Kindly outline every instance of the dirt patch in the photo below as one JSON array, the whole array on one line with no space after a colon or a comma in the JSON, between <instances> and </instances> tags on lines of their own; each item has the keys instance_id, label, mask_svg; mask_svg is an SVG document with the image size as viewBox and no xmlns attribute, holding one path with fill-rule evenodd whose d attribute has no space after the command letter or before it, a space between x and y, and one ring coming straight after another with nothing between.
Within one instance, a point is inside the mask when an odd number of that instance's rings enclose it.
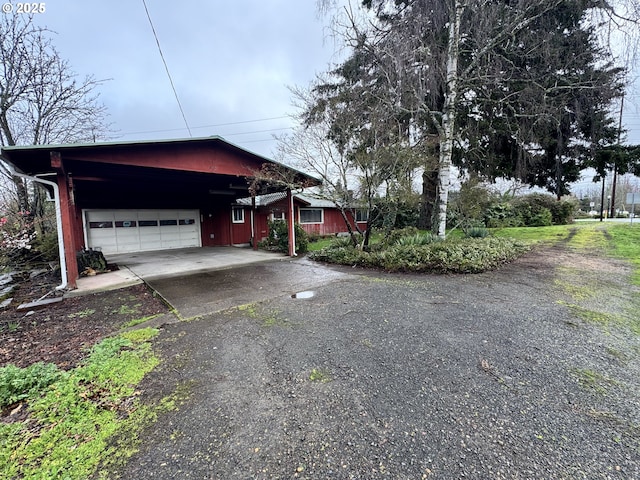
<instances>
[{"instance_id":1,"label":"dirt patch","mask_svg":"<svg viewBox=\"0 0 640 480\"><path fill-rule=\"evenodd\" d=\"M65 299L61 302L39 310L27 311L17 311L16 307L22 303L36 300L49 293L48 298L53 298L57 294L51 292L59 282L53 275L41 275L33 279L21 282L13 295L14 300L10 307L4 309L1 314L0 325L0 367L11 363L22 368L37 362L52 362L64 370L75 366L84 358L91 347L102 339L116 332L129 322L167 312L169 308L144 285L140 285L112 291Z\"/></svg>"}]
</instances>

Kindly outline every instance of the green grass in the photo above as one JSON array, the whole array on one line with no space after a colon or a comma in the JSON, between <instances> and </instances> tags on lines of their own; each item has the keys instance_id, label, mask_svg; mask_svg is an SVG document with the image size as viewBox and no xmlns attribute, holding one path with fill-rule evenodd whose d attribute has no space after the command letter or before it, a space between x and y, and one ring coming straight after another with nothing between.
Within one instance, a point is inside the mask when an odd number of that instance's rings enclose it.
<instances>
[{"instance_id":1,"label":"green grass","mask_svg":"<svg viewBox=\"0 0 640 480\"><path fill-rule=\"evenodd\" d=\"M574 225L557 225L559 226L536 227L515 227L495 229L490 230L495 237L509 237L521 241L533 243L538 243L553 244L560 241L565 240L570 236L571 229L577 227Z\"/></svg>"},{"instance_id":2,"label":"green grass","mask_svg":"<svg viewBox=\"0 0 640 480\"><path fill-rule=\"evenodd\" d=\"M619 224L595 222L582 222L577 224L545 227L525 227L496 229L492 231L493 236L509 237L535 244L535 243L552 244L562 241L567 241L569 247L586 252L592 251L601 254L614 256L628 260L634 265L635 272L633 278L634 285L640 285L640 225Z\"/></svg>"},{"instance_id":3,"label":"green grass","mask_svg":"<svg viewBox=\"0 0 640 480\"><path fill-rule=\"evenodd\" d=\"M330 246L332 242L338 238L348 238L346 237L327 236L329 237L323 237L313 242L309 242L308 247L308 252L318 251L326 247ZM383 239L383 234L374 231L371 236L370 241L371 245L378 243Z\"/></svg>"},{"instance_id":4,"label":"green grass","mask_svg":"<svg viewBox=\"0 0 640 480\"><path fill-rule=\"evenodd\" d=\"M108 338L93 347L87 360L80 366L68 371L60 371L52 383L40 389L29 388L23 407L28 411L28 419L20 422L0 424L0 478L85 479L94 474L99 465L113 465L123 461L135 451L138 432L156 417L165 404L154 408L141 405L137 396L136 387L143 377L160 362L152 351L150 341L159 332L154 329L143 329Z\"/></svg>"},{"instance_id":5,"label":"green grass","mask_svg":"<svg viewBox=\"0 0 640 480\"><path fill-rule=\"evenodd\" d=\"M313 251L317 251L330 245L330 244L333 240L336 237L323 237L313 242L309 242L308 246L308 250L309 252Z\"/></svg>"},{"instance_id":6,"label":"green grass","mask_svg":"<svg viewBox=\"0 0 640 480\"><path fill-rule=\"evenodd\" d=\"M632 280L635 285L640 285L640 225L635 225L618 224L607 226L607 232L609 233L611 241L613 245L613 254L619 257L630 261L634 266L635 271Z\"/></svg>"}]
</instances>

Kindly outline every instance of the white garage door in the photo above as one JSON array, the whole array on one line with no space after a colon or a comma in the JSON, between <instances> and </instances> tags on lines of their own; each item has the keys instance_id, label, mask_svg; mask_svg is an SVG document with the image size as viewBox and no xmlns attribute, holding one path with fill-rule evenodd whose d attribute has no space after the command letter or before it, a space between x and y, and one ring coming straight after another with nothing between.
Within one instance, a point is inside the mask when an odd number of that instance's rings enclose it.
<instances>
[{"instance_id":1,"label":"white garage door","mask_svg":"<svg viewBox=\"0 0 640 480\"><path fill-rule=\"evenodd\" d=\"M132 252L201 246L200 225L200 219L198 210L84 210L87 247L92 248L100 248L104 254L117 253L128 253Z\"/></svg>"}]
</instances>

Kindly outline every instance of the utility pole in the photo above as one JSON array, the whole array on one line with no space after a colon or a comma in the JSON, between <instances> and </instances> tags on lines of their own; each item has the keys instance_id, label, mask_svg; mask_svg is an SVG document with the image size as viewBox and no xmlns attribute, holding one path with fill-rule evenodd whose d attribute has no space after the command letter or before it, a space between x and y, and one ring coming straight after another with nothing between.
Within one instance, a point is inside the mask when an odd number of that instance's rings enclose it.
<instances>
[{"instance_id":1,"label":"utility pole","mask_svg":"<svg viewBox=\"0 0 640 480\"><path fill-rule=\"evenodd\" d=\"M611 197L611 202L609 215L610 219L615 217L615 198L616 194L617 174L617 164L614 159L613 174L613 179ZM617 141L618 147L620 147L621 141L622 121L624 101L624 92L623 92L620 109L619 117L619 121L618 136Z\"/></svg>"}]
</instances>

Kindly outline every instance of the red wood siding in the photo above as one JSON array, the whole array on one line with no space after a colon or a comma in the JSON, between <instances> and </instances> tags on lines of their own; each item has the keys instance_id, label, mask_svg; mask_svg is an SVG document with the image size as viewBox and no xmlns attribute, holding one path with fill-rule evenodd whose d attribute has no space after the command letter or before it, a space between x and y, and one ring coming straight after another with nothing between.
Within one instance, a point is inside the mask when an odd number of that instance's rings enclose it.
<instances>
[{"instance_id":1,"label":"red wood siding","mask_svg":"<svg viewBox=\"0 0 640 480\"><path fill-rule=\"evenodd\" d=\"M212 209L203 212L201 228L202 242L202 246L225 246L231 244L230 233L230 225L231 221L230 214L230 208L223 208L221 209Z\"/></svg>"},{"instance_id":2,"label":"red wood siding","mask_svg":"<svg viewBox=\"0 0 640 480\"><path fill-rule=\"evenodd\" d=\"M332 208L321 208L323 211L323 223L319 224L300 224L304 231L310 234L325 236L331 236L339 233L348 231L344 220L339 210ZM268 235L268 223L271 219L271 215L273 211L285 211L286 207L286 199L266 206L258 207L256 214L256 235L258 242L264 240ZM318 207L295 206L295 218L299 224L299 208L316 208ZM346 214L350 220L351 226L355 230L355 223L350 211ZM366 227L366 222L358 222L357 225L363 231ZM245 215L249 215L248 208Z\"/></svg>"},{"instance_id":3,"label":"red wood siding","mask_svg":"<svg viewBox=\"0 0 640 480\"><path fill-rule=\"evenodd\" d=\"M244 223L231 223L231 244L245 244L250 243L251 235L251 208L244 208Z\"/></svg>"},{"instance_id":4,"label":"red wood siding","mask_svg":"<svg viewBox=\"0 0 640 480\"><path fill-rule=\"evenodd\" d=\"M107 149L94 148L89 154L82 152L65 152L64 157L65 161L74 160L92 163L106 163L112 165L134 166L183 171L232 175L241 177L255 175L262 165L263 160L236 151L223 145L217 148L211 148L211 145L193 145L177 144L149 145L137 146L134 153L130 146L114 147Z\"/></svg>"}]
</instances>

